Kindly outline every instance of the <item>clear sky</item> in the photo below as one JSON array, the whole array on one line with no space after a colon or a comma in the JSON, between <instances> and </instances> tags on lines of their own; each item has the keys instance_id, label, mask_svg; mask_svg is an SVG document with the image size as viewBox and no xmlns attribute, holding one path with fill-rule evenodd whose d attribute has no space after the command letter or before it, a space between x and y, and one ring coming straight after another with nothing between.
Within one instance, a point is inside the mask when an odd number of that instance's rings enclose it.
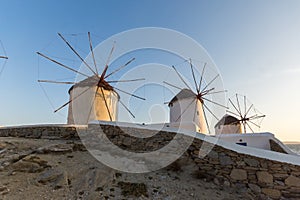
<instances>
[{"instance_id":1,"label":"clear sky","mask_svg":"<svg viewBox=\"0 0 300 200\"><path fill-rule=\"evenodd\" d=\"M51 42L57 39L56 32L67 33L85 33L89 31L98 35L100 41L119 32L134 28L152 26L170 28L181 32L193 38L207 50L217 65L223 78L225 88L229 90L229 96L235 93L245 94L261 112L267 115L262 125L262 130L271 132L284 141L300 141L299 115L300 111L300 56L300 0L236 0L178 1L174 0L164 1L156 0L148 1L142 0L118 1L114 0L106 1L62 1L54 0L48 1L22 0L2 0L0 8L0 39L4 45L9 59L0 78L1 101L0 106L0 125L10 125L44 123L65 123L65 118L58 114L54 114L53 110L38 83L38 57L35 52L45 48ZM61 100L62 105L68 96L60 96L66 92L65 88L57 88L56 98Z\"/></svg>"}]
</instances>

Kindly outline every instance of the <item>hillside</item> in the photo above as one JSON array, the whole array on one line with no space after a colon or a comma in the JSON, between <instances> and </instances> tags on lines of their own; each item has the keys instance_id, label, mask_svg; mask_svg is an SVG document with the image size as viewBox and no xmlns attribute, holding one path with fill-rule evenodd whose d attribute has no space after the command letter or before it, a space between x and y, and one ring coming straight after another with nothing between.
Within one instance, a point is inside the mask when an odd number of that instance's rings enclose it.
<instances>
[{"instance_id":1,"label":"hillside","mask_svg":"<svg viewBox=\"0 0 300 200\"><path fill-rule=\"evenodd\" d=\"M216 179L205 174L200 174L197 169L197 166L187 159L183 159L179 160L168 167L154 172L143 174L131 174L119 172L107 167L95 160L78 140L66 140L32 139L8 137L0 137L0 199L20 199L24 200L28 199L166 199L220 199L254 199L254 195L242 186L234 189Z\"/></svg>"}]
</instances>

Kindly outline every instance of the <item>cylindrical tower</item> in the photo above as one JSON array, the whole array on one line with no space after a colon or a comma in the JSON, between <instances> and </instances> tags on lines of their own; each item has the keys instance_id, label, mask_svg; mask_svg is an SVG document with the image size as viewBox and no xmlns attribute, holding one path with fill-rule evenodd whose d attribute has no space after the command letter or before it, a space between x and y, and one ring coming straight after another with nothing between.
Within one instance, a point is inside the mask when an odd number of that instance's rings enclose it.
<instances>
[{"instance_id":1,"label":"cylindrical tower","mask_svg":"<svg viewBox=\"0 0 300 200\"><path fill-rule=\"evenodd\" d=\"M103 80L99 86L98 80L93 77L90 77L72 86L69 91L70 99L71 103L69 104L68 117L68 124L72 124L83 125L88 124L89 121L97 120L106 121L116 121L117 119L119 95L110 85Z\"/></svg>"},{"instance_id":2,"label":"cylindrical tower","mask_svg":"<svg viewBox=\"0 0 300 200\"><path fill-rule=\"evenodd\" d=\"M209 133L203 109L203 105L201 101L198 99L196 94L190 90L188 89L183 89L169 102L170 114L170 123L194 123L198 127L197 131L202 133L207 134Z\"/></svg>"}]
</instances>

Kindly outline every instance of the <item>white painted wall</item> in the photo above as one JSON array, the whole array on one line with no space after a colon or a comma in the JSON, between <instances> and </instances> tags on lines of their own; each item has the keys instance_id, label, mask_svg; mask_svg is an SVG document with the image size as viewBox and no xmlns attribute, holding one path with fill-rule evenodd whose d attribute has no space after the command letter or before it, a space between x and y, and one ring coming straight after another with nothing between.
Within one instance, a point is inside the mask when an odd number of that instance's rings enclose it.
<instances>
[{"instance_id":1,"label":"white painted wall","mask_svg":"<svg viewBox=\"0 0 300 200\"><path fill-rule=\"evenodd\" d=\"M269 139L273 139L274 137L274 135L270 133L253 133L249 134L245 133L247 134L221 134L217 136L219 139L232 143L247 143L247 146L252 147L268 150L270 150L270 148Z\"/></svg>"},{"instance_id":2,"label":"white painted wall","mask_svg":"<svg viewBox=\"0 0 300 200\"><path fill-rule=\"evenodd\" d=\"M225 134L238 133L242 133L242 131L241 124L231 124L229 125L222 125L215 127L215 134Z\"/></svg>"},{"instance_id":3,"label":"white painted wall","mask_svg":"<svg viewBox=\"0 0 300 200\"><path fill-rule=\"evenodd\" d=\"M164 127L169 127L177 129L183 131L187 130L189 131L200 132L200 127L196 124L192 122L179 122L177 123L174 122L166 124L165 123ZM152 124L151 125L152 127ZM155 127L155 124L154 125Z\"/></svg>"},{"instance_id":4,"label":"white painted wall","mask_svg":"<svg viewBox=\"0 0 300 200\"><path fill-rule=\"evenodd\" d=\"M195 123L198 128L197 132L202 132L200 133L208 134L209 133L204 115L203 110L203 106L201 102L197 99L194 97L190 97L192 98L188 98L180 99L174 102L170 106L170 123ZM187 130L194 131L195 131L194 128L191 129L192 126L186 126Z\"/></svg>"},{"instance_id":5,"label":"white painted wall","mask_svg":"<svg viewBox=\"0 0 300 200\"><path fill-rule=\"evenodd\" d=\"M69 104L68 120L68 124L76 124L81 125L88 124L89 121L97 120L106 121L110 121L109 113L105 105L105 102L100 88L99 88L95 99L96 86L89 88L87 87L75 87L71 90L70 95L70 100L75 99ZM118 107L118 103L119 97L117 93L111 90L107 90L103 89L103 92L113 121L117 121ZM79 94L88 89L88 91L81 95ZM74 99L77 95L80 97Z\"/></svg>"}]
</instances>

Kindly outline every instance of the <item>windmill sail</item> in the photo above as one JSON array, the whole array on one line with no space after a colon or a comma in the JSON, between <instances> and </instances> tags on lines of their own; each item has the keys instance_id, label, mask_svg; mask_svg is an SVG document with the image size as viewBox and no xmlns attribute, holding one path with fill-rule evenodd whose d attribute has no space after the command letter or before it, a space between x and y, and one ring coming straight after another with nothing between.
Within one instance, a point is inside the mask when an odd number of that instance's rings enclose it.
<instances>
[{"instance_id":1,"label":"windmill sail","mask_svg":"<svg viewBox=\"0 0 300 200\"><path fill-rule=\"evenodd\" d=\"M235 94L233 97L229 98L228 103L229 110L228 108L227 113L216 125L215 128L217 134L238 133L253 133L259 130L262 119L266 116L262 114L261 114L247 98L243 95Z\"/></svg>"}]
</instances>

